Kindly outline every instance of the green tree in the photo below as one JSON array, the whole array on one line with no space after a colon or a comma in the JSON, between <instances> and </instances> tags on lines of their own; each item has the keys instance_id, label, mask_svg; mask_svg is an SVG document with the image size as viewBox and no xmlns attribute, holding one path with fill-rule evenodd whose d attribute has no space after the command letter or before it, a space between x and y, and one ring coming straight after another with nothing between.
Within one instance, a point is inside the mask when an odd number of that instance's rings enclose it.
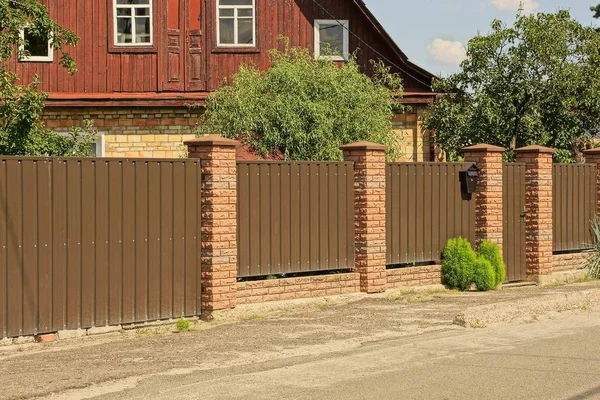
<instances>
[{"instance_id":1,"label":"green tree","mask_svg":"<svg viewBox=\"0 0 600 400\"><path fill-rule=\"evenodd\" d=\"M314 59L305 48L290 48L284 40L285 47L284 51L274 50L270 52L271 67L263 72L252 66L242 66L232 79L230 84L225 84L210 96L199 129L199 133L218 133L230 138L241 139L260 155L265 155L280 151L286 159L301 160L342 160L342 154L338 147L344 144L364 140L389 145L388 157L394 159L398 153L391 124L394 109L402 108L390 94L398 96L402 93L401 79L380 62L374 62L375 75L372 79L360 72L357 64L353 58L340 67L324 59Z\"/></svg>"},{"instance_id":2,"label":"green tree","mask_svg":"<svg viewBox=\"0 0 600 400\"><path fill-rule=\"evenodd\" d=\"M513 26L508 26L497 20L493 21L490 34L478 35L468 42L467 57L461 65L461 70L445 79L435 80L434 91L445 93L425 118L424 127L436 131L436 141L447 153L450 159L456 159L463 147L479 143L488 143L511 149L534 143L557 149L556 160L566 162L575 161L591 136L600 130L600 35L591 27L586 27L570 17L569 11L561 10L554 14L540 13L532 15L518 14Z\"/></svg>"},{"instance_id":3,"label":"green tree","mask_svg":"<svg viewBox=\"0 0 600 400\"><path fill-rule=\"evenodd\" d=\"M17 75L9 70L8 60L16 56L21 58L28 55L26 50L17 50L26 46L28 41L20 34L25 27L33 37L49 38L53 49L61 53L60 64L72 74L77 71L75 60L62 50L68 46L75 46L79 39L74 33L61 27L49 17L47 8L36 0L0 0L0 154L11 155L86 155L94 133L91 125L87 122L82 129L72 129L69 135L59 135L45 128L40 119L47 95L38 89L39 81L37 77L28 85L20 85Z\"/></svg>"},{"instance_id":4,"label":"green tree","mask_svg":"<svg viewBox=\"0 0 600 400\"><path fill-rule=\"evenodd\" d=\"M595 13L593 17L597 19L600 18L600 4L598 4L598 5L590 7L590 10Z\"/></svg>"}]
</instances>

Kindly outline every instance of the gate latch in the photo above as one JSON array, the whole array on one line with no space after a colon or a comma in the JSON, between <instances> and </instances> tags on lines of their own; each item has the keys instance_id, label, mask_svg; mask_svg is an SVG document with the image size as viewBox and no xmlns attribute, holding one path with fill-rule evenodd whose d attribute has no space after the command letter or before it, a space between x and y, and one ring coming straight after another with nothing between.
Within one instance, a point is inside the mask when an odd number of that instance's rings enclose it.
<instances>
[{"instance_id":1,"label":"gate latch","mask_svg":"<svg viewBox=\"0 0 600 400\"><path fill-rule=\"evenodd\" d=\"M526 216L527 211L526 206L523 206L522 211L520 216L521 218L525 218Z\"/></svg>"}]
</instances>

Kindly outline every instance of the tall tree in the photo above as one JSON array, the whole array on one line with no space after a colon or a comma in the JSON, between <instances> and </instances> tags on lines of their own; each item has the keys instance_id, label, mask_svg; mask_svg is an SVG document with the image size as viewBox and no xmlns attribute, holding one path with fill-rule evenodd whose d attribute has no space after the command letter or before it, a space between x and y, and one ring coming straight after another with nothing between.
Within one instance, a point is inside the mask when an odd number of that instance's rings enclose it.
<instances>
[{"instance_id":1,"label":"tall tree","mask_svg":"<svg viewBox=\"0 0 600 400\"><path fill-rule=\"evenodd\" d=\"M63 49L76 45L79 39L74 32L64 29L50 18L47 8L36 0L0 0L0 154L11 155L86 155L94 131L88 123L83 129L72 129L69 135L59 135L45 128L40 119L47 95L38 88L39 82L38 78L28 85L21 85L15 73L9 70L8 60L16 56L20 58L28 56L27 49L28 39L22 33L25 28L31 37L49 41L53 50L61 53L60 63L71 75L77 71L75 60Z\"/></svg>"},{"instance_id":2,"label":"tall tree","mask_svg":"<svg viewBox=\"0 0 600 400\"><path fill-rule=\"evenodd\" d=\"M531 144L545 145L557 149L556 159L560 161L575 161L589 138L600 131L600 36L592 27L585 27L571 17L568 11L562 10L554 14L518 15L513 26L508 26L498 20L493 21L491 32L486 35L478 35L468 42L466 58L459 72L435 82L433 89L444 94L425 119L424 127L435 130L437 143L446 151L450 159L456 158L464 146L485 142L511 149Z\"/></svg>"},{"instance_id":3,"label":"tall tree","mask_svg":"<svg viewBox=\"0 0 600 400\"><path fill-rule=\"evenodd\" d=\"M290 48L286 45L284 51L272 50L270 54L272 67L263 72L252 66L242 66L232 79L230 86L226 84L210 96L199 129L200 133L220 133L229 138L242 139L261 156L280 151L286 158L296 160L342 160L341 145L356 141L365 140L388 145L388 158L395 159L397 150L391 124L394 109L399 107L390 94L402 95L401 79L381 63L374 63L375 77L371 78L361 73L353 58L340 67L325 59L314 59L305 48Z\"/></svg>"}]
</instances>

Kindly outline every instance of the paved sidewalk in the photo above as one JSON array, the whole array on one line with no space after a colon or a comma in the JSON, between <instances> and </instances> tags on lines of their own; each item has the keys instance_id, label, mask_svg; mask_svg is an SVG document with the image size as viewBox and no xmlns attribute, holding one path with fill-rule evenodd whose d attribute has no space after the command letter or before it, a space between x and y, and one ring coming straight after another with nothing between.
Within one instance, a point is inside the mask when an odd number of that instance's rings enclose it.
<instances>
[{"instance_id":1,"label":"paved sidewalk","mask_svg":"<svg viewBox=\"0 0 600 400\"><path fill-rule=\"evenodd\" d=\"M374 296L358 295L339 296L326 299L247 306L222 314L216 322L198 324L193 332L175 334L166 332L142 331L74 339L47 345L28 345L0 348L0 374L2 381L2 399L41 397L73 399L99 396L103 398L274 398L281 396L292 398L335 398L334 393L348 394L347 398L362 398L360 380L369 377L367 386L380 391L381 398L400 398L401 393L410 394L409 398L422 398L427 392L406 386L407 380L398 378L386 393L382 385L395 373L410 375L417 381L429 382L435 375L449 373L442 368L420 370L416 367L433 360L494 352L498 349L527 351L538 346L541 355L549 346L542 341L554 337L566 338L565 347L556 350L563 358L570 355L568 337L587 338L600 324L596 300L585 300L600 298L600 283L594 282L542 289L538 288L515 289L486 293L455 293L435 289L411 293L396 291ZM484 317L496 313L507 315L506 309L536 309L535 304L550 304L556 309L540 308L533 315L520 311L510 324L486 326ZM590 367L588 376L585 369L598 358L599 346L590 338L576 351L587 352L589 360L581 360L582 374L597 380L597 371ZM457 315L468 315L478 321L475 327L485 329L466 328L453 324ZM562 368L575 368L574 363L562 363L565 359L539 359L540 365L553 362L557 375ZM399 367L415 359L414 369L404 370ZM531 368L537 356L530 355L524 369ZM584 378L578 387L590 389ZM495 361L501 368L516 369ZM548 372L546 377L556 381L557 377ZM266 389L268 382L279 389ZM582 331L573 332L573 323ZM451 368L457 378L459 369Z\"/></svg>"}]
</instances>

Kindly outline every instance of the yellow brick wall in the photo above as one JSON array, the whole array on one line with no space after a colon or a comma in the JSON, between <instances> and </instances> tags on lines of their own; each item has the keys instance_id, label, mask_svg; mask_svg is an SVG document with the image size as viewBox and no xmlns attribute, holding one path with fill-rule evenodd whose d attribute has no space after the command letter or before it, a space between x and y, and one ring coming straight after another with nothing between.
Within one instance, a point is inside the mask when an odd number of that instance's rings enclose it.
<instances>
[{"instance_id":1,"label":"yellow brick wall","mask_svg":"<svg viewBox=\"0 0 600 400\"><path fill-rule=\"evenodd\" d=\"M415 162L432 161L431 148L432 146L430 133L422 128L422 124L421 119L426 109L427 105L413 105L408 113L395 115L392 122L392 129L396 136L398 148L401 154L397 162Z\"/></svg>"}]
</instances>

